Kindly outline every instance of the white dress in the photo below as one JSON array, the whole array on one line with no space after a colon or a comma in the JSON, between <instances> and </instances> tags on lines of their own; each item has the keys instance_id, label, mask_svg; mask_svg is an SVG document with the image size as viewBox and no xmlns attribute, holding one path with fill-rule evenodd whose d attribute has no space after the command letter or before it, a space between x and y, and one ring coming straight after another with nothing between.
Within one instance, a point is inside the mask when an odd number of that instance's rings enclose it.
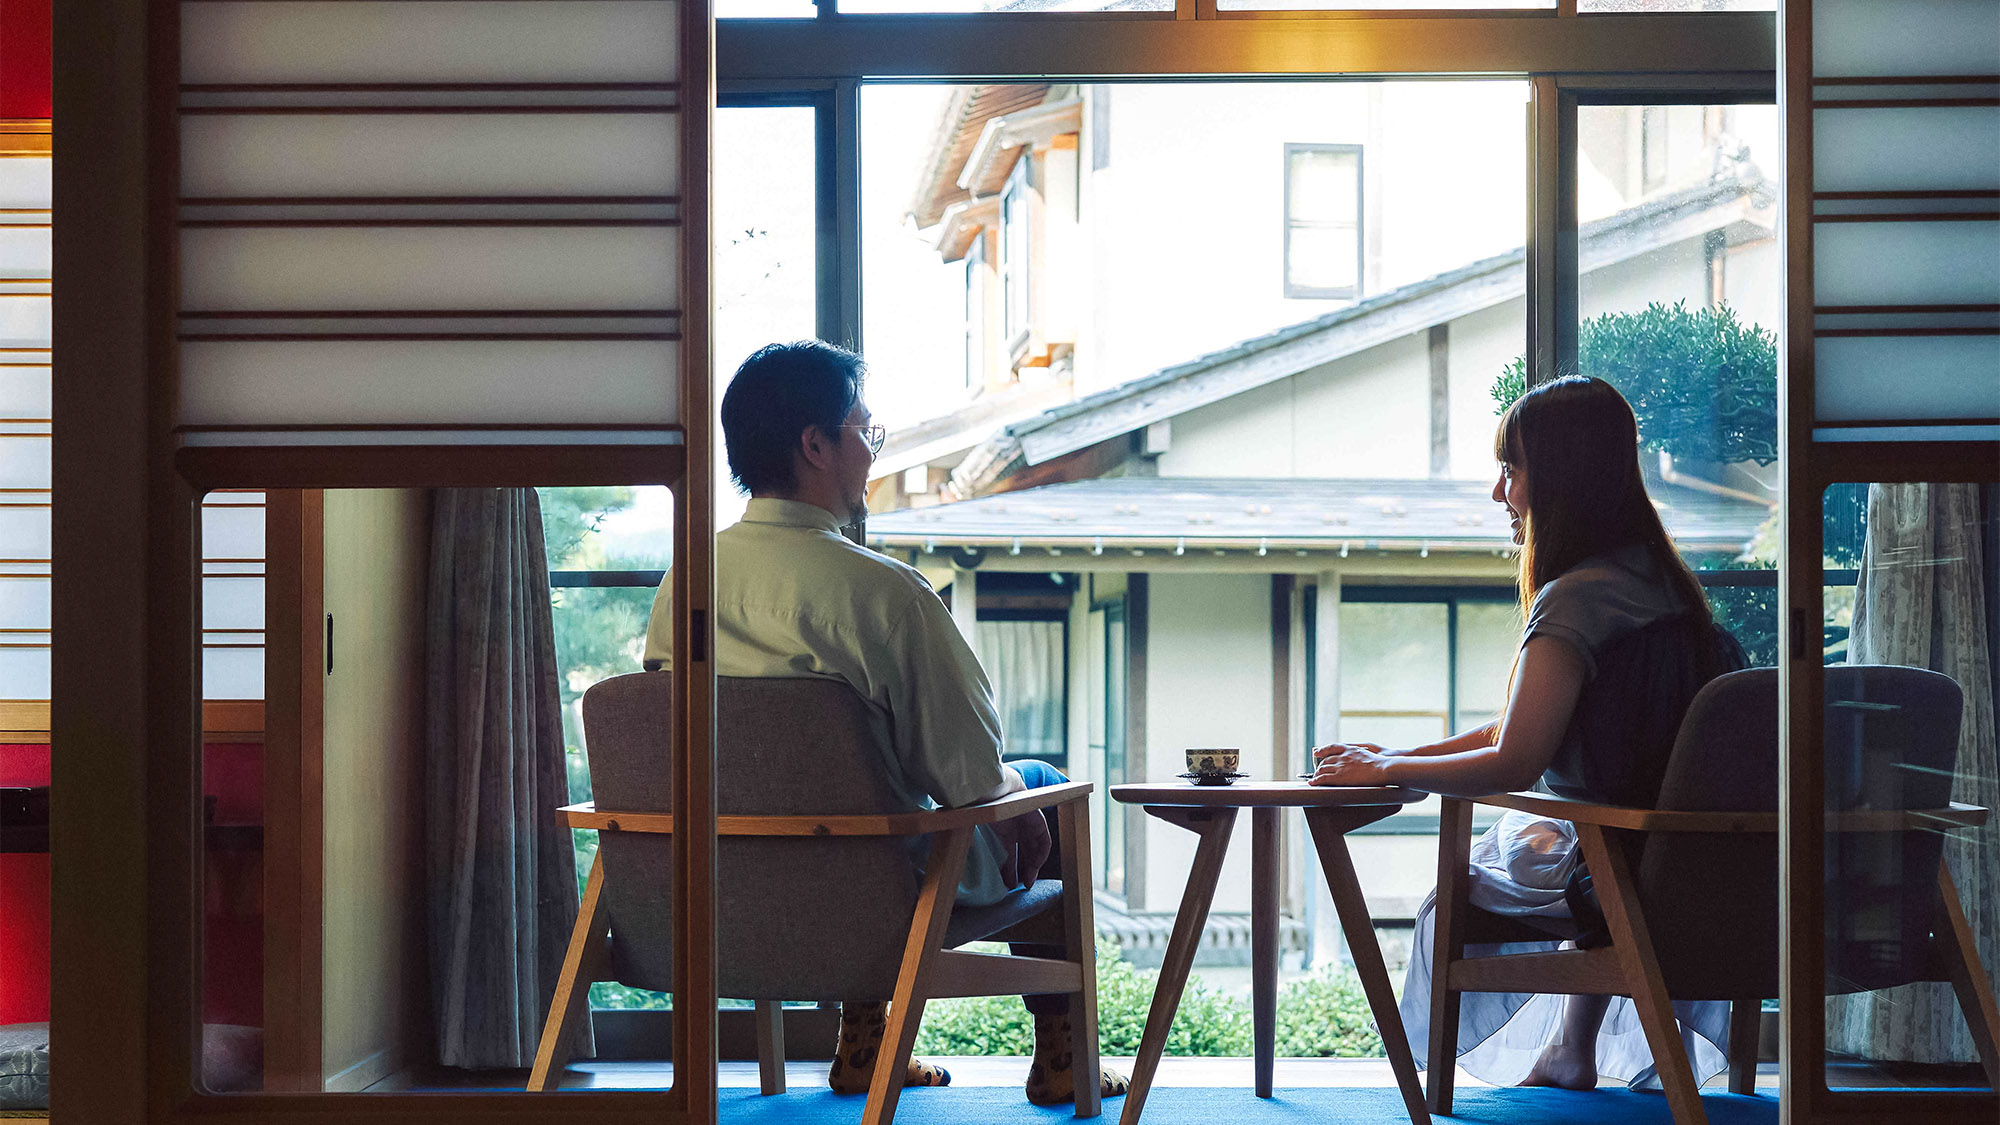
<instances>
[{"instance_id":1,"label":"white dress","mask_svg":"<svg viewBox=\"0 0 2000 1125\"><path fill-rule=\"evenodd\" d=\"M1469 900L1475 907L1510 916L1570 917L1563 891L1578 857L1572 824L1510 810L1472 846ZM1561 1031L1565 995L1461 993L1458 1064L1474 1077L1496 1086L1512 1086L1524 1079L1545 1048ZM1609 1006L1596 1045L1598 1075L1645 1089L1660 1088L1651 1052L1631 1000L1619 996ZM1418 912L1400 1012L1415 1057L1422 1066L1428 1051L1435 903L1434 891ZM1674 1003L1696 1080L1704 1082L1727 1068L1729 1005L1725 1000ZM1469 956L1552 950L1563 943L1552 941L1466 946Z\"/></svg>"}]
</instances>

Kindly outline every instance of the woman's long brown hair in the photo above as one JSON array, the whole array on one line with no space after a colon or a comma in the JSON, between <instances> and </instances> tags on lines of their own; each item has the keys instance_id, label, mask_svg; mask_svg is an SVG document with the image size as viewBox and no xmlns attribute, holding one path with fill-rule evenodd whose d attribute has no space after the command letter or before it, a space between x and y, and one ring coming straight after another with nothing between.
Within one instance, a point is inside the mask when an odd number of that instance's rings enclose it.
<instances>
[{"instance_id":1,"label":"woman's long brown hair","mask_svg":"<svg viewBox=\"0 0 2000 1125\"><path fill-rule=\"evenodd\" d=\"M1516 401L1502 417L1495 439L1495 458L1526 473L1529 511L1523 513L1524 545L1519 562L1519 587L1524 617L1542 587L1584 560L1636 544L1644 546L1688 610L1712 621L1705 592L1671 542L1644 485L1639 466L1637 422L1631 406L1612 385L1592 377L1570 376L1536 386Z\"/></svg>"}]
</instances>

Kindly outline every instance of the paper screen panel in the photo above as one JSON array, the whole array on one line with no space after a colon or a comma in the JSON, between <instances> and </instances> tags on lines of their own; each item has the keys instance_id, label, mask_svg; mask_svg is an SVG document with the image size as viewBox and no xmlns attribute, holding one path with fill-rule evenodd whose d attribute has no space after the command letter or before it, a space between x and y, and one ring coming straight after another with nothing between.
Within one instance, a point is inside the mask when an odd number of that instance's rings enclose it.
<instances>
[{"instance_id":1,"label":"paper screen panel","mask_svg":"<svg viewBox=\"0 0 2000 1125\"><path fill-rule=\"evenodd\" d=\"M264 697L264 648L260 645L249 647L220 647L205 644L202 653L202 697L211 700L226 700L237 699L258 700Z\"/></svg>"},{"instance_id":2,"label":"paper screen panel","mask_svg":"<svg viewBox=\"0 0 2000 1125\"><path fill-rule=\"evenodd\" d=\"M0 366L0 417L46 419L51 416L52 402L51 367L36 365L32 366Z\"/></svg>"},{"instance_id":3,"label":"paper screen panel","mask_svg":"<svg viewBox=\"0 0 2000 1125\"><path fill-rule=\"evenodd\" d=\"M678 345L663 341L320 341L300 342L230 341L182 346L182 417L192 425L499 424L528 421L544 424L668 424L677 421Z\"/></svg>"},{"instance_id":4,"label":"paper screen panel","mask_svg":"<svg viewBox=\"0 0 2000 1125\"><path fill-rule=\"evenodd\" d=\"M0 698L13 699L46 700L50 698L50 650L42 647L20 648L0 647L0 683L5 685ZM0 576L0 585L11 584L22 580Z\"/></svg>"},{"instance_id":5,"label":"paper screen panel","mask_svg":"<svg viewBox=\"0 0 2000 1125\"><path fill-rule=\"evenodd\" d=\"M1864 77L2000 74L2000 0L1815 0L1813 5L1812 44L1813 73L1817 76Z\"/></svg>"},{"instance_id":6,"label":"paper screen panel","mask_svg":"<svg viewBox=\"0 0 2000 1125\"><path fill-rule=\"evenodd\" d=\"M51 532L50 509L46 507L15 506L8 502L10 498L0 497L0 558L47 560L51 552ZM45 503L46 497L36 499Z\"/></svg>"},{"instance_id":7,"label":"paper screen panel","mask_svg":"<svg viewBox=\"0 0 2000 1125\"><path fill-rule=\"evenodd\" d=\"M250 1L182 4L182 81L197 84L284 83L332 83L663 82L677 79L679 5L669 0L442 0L358 0L269 3Z\"/></svg>"},{"instance_id":8,"label":"paper screen panel","mask_svg":"<svg viewBox=\"0 0 2000 1125\"><path fill-rule=\"evenodd\" d=\"M190 115L182 123L183 191L193 197L381 197L658 196L678 192L678 117L671 114L612 113L540 114L266 114Z\"/></svg>"},{"instance_id":9,"label":"paper screen panel","mask_svg":"<svg viewBox=\"0 0 2000 1125\"><path fill-rule=\"evenodd\" d=\"M550 227L428 227L373 229L297 227L293 228L198 228L182 230L182 302L188 310L633 310L673 308L678 296L678 238L670 228Z\"/></svg>"},{"instance_id":10,"label":"paper screen panel","mask_svg":"<svg viewBox=\"0 0 2000 1125\"><path fill-rule=\"evenodd\" d=\"M22 225L0 225L0 277L15 278L26 277L49 278L52 256L50 230L46 227Z\"/></svg>"},{"instance_id":11,"label":"paper screen panel","mask_svg":"<svg viewBox=\"0 0 2000 1125\"><path fill-rule=\"evenodd\" d=\"M2000 222L1941 221L1937 222L1816 222L1814 236L1815 302L1821 306L2000 304Z\"/></svg>"},{"instance_id":12,"label":"paper screen panel","mask_svg":"<svg viewBox=\"0 0 2000 1125\"><path fill-rule=\"evenodd\" d=\"M0 348L33 349L48 349L51 339L51 299L46 296L14 294L0 294Z\"/></svg>"},{"instance_id":13,"label":"paper screen panel","mask_svg":"<svg viewBox=\"0 0 2000 1125\"><path fill-rule=\"evenodd\" d=\"M0 582L0 630L46 630L50 627L51 609L51 581L46 578L10 578ZM0 697L17 698L4 693L0 691Z\"/></svg>"},{"instance_id":14,"label":"paper screen panel","mask_svg":"<svg viewBox=\"0 0 2000 1125\"><path fill-rule=\"evenodd\" d=\"M47 490L51 487L50 437L46 435L0 433L0 489L18 489Z\"/></svg>"},{"instance_id":15,"label":"paper screen panel","mask_svg":"<svg viewBox=\"0 0 2000 1125\"><path fill-rule=\"evenodd\" d=\"M1899 107L1820 109L1813 113L1814 190L1824 192L1876 192L2000 190L2000 107L1990 106Z\"/></svg>"},{"instance_id":16,"label":"paper screen panel","mask_svg":"<svg viewBox=\"0 0 2000 1125\"><path fill-rule=\"evenodd\" d=\"M1988 420L2000 418L2000 335L1950 335L1942 336L1881 336L1822 338L1815 341L1815 372L1816 414L1819 421L1832 424L1909 420Z\"/></svg>"},{"instance_id":17,"label":"paper screen panel","mask_svg":"<svg viewBox=\"0 0 2000 1125\"><path fill-rule=\"evenodd\" d=\"M265 510L262 505L205 503L201 510L201 548L204 559L261 560L265 557Z\"/></svg>"},{"instance_id":18,"label":"paper screen panel","mask_svg":"<svg viewBox=\"0 0 2000 1125\"><path fill-rule=\"evenodd\" d=\"M262 632L265 620L264 577L248 575L223 576L210 575L202 578L202 628L209 630L234 630L250 632Z\"/></svg>"},{"instance_id":19,"label":"paper screen panel","mask_svg":"<svg viewBox=\"0 0 2000 1125\"><path fill-rule=\"evenodd\" d=\"M13 208L47 209L52 205L52 161L45 157L0 157L0 207Z\"/></svg>"}]
</instances>

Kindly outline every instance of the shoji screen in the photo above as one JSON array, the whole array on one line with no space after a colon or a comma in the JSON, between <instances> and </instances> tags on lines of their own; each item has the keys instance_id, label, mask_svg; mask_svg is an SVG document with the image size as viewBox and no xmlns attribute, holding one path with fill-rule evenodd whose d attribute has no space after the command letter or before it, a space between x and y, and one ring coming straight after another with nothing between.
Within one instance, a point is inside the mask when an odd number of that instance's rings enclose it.
<instances>
[{"instance_id":1,"label":"shoji screen","mask_svg":"<svg viewBox=\"0 0 2000 1125\"><path fill-rule=\"evenodd\" d=\"M0 731L45 732L49 684L51 417L50 315L51 303L51 143L49 121L0 121ZM38 701L34 707L5 707L7 701Z\"/></svg>"},{"instance_id":2,"label":"shoji screen","mask_svg":"<svg viewBox=\"0 0 2000 1125\"><path fill-rule=\"evenodd\" d=\"M670 443L679 423L680 255L679 4L660 0L191 0L181 6L179 428L185 445L290 445Z\"/></svg>"},{"instance_id":3,"label":"shoji screen","mask_svg":"<svg viewBox=\"0 0 2000 1125\"><path fill-rule=\"evenodd\" d=\"M1810 128L1814 435L1819 441L2000 439L2000 0L1819 0L1811 5L1811 104L1809 114L1793 111L1790 128Z\"/></svg>"}]
</instances>

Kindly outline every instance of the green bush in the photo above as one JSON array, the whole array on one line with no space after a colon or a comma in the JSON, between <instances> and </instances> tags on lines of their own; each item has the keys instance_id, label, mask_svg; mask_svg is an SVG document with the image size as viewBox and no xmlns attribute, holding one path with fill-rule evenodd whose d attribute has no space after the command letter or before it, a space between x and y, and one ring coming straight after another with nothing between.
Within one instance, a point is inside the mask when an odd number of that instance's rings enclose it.
<instances>
[{"instance_id":1,"label":"green bush","mask_svg":"<svg viewBox=\"0 0 2000 1125\"><path fill-rule=\"evenodd\" d=\"M1384 1052L1381 1038L1371 1026L1372 1017L1360 981L1352 969L1326 967L1281 988L1277 1013L1276 1054L1282 1057L1381 1057Z\"/></svg>"},{"instance_id":2,"label":"green bush","mask_svg":"<svg viewBox=\"0 0 2000 1125\"><path fill-rule=\"evenodd\" d=\"M1324 970L1285 986L1278 1002L1276 1047L1279 1056L1338 1057L1380 1056L1381 1041L1369 1026L1370 1017L1359 983L1350 970ZM1033 1050L1032 1020L1016 996L939 1000L927 1005L916 1051L936 1055L1030 1055ZM1190 978L1169 1034L1166 1055L1183 1057L1246 1056L1252 1053L1251 1016L1247 1003L1209 987L1198 975ZM1116 943L1101 940L1097 949L1100 1050L1104 1055L1136 1055L1157 981L1157 971L1139 969L1124 960Z\"/></svg>"},{"instance_id":3,"label":"green bush","mask_svg":"<svg viewBox=\"0 0 2000 1125\"><path fill-rule=\"evenodd\" d=\"M1649 450L1665 450L1682 462L1772 462L1777 458L1776 411L1777 340L1773 333L1755 324L1743 325L1727 305L1690 311L1682 301L1670 307L1655 302L1638 312L1606 314L1583 322L1579 328L1577 373L1609 381L1631 402L1638 419L1642 446ZM1520 357L1501 371L1490 392L1502 411L1526 391L1526 360Z\"/></svg>"}]
</instances>

